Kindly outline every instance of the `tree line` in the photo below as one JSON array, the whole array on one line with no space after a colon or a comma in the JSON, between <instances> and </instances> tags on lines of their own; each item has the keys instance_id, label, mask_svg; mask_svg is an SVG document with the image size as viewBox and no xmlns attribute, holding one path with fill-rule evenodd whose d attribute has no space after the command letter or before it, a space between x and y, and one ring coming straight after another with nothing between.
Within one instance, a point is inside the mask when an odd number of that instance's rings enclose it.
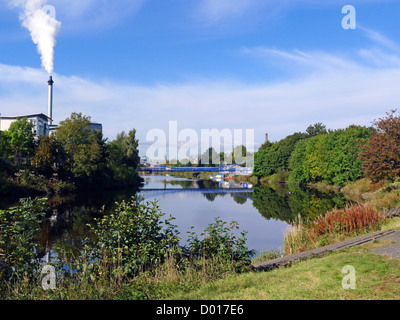
<instances>
[{"instance_id":1,"label":"tree line","mask_svg":"<svg viewBox=\"0 0 400 320\"><path fill-rule=\"evenodd\" d=\"M166 158L163 164L174 167L217 167L227 165L234 165L239 163L243 166L247 165L243 162L251 158L253 154L247 150L247 148L243 145L238 145L230 152L223 152L225 151L217 152L214 147L210 147L205 151L196 159L191 159L187 158L180 160L167 160Z\"/></svg>"},{"instance_id":2,"label":"tree line","mask_svg":"<svg viewBox=\"0 0 400 320\"><path fill-rule=\"evenodd\" d=\"M134 186L139 185L140 181L137 170L140 163L136 130L132 129L129 133L121 132L112 142L105 139L101 131L91 129L89 116L85 116L80 113L72 113L70 117L61 122L57 130L49 136L35 137L33 133L33 124L26 118L20 118L12 124L8 130L0 132L0 192L6 192L15 188L19 189L23 188L50 193L60 193L68 191L88 189L101 189Z\"/></svg>"},{"instance_id":3,"label":"tree line","mask_svg":"<svg viewBox=\"0 0 400 320\"><path fill-rule=\"evenodd\" d=\"M309 126L305 132L294 133L277 142L265 142L254 156L254 174L260 178L276 175L281 175L288 181L303 184L323 182L334 185L343 186L364 177L370 178L372 181L393 180L400 176L400 116L395 109L384 117L372 122L372 127L352 125L344 129L332 130L327 130L325 125L319 123Z\"/></svg>"}]
</instances>

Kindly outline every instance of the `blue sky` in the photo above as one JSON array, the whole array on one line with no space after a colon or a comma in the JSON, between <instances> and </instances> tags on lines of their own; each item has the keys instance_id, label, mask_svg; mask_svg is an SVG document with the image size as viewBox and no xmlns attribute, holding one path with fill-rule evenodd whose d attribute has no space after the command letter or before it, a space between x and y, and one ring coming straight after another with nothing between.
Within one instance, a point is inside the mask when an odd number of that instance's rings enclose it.
<instances>
[{"instance_id":1,"label":"blue sky","mask_svg":"<svg viewBox=\"0 0 400 320\"><path fill-rule=\"evenodd\" d=\"M105 136L111 139L119 132L136 128L143 147L148 131L155 128L167 130L169 121L178 121L179 129L254 129L256 144L262 144L266 131L273 142L295 132L304 131L311 123L322 122L332 129L343 128L351 124L370 125L373 120L398 107L400 99L398 84L400 77L400 2L387 0L187 0L50 0L46 3L56 8L57 18L62 24L55 51L54 119L57 123L76 111L91 116L93 121L103 123ZM8 0L0 0L0 114L5 115L47 112L47 74L40 66L40 58L27 30L21 26L19 9L10 7ZM341 24L343 17L342 6L352 4L357 11L357 30L344 30Z\"/></svg>"}]
</instances>

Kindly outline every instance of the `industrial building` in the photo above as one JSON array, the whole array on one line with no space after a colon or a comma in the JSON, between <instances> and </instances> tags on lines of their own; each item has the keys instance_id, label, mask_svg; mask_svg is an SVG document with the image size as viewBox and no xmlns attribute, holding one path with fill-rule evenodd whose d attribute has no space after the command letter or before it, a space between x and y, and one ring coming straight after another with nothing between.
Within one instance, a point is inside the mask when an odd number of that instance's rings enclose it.
<instances>
[{"instance_id":1,"label":"industrial building","mask_svg":"<svg viewBox=\"0 0 400 320\"><path fill-rule=\"evenodd\" d=\"M33 125L33 133L35 137L45 136L49 136L53 132L57 130L58 126L53 124L53 86L54 82L51 75L48 82L48 115L42 114L32 114L17 116L0 116L0 131L6 131L10 128L11 124L19 119L23 118L27 118ZM102 133L102 124L92 122L90 125L91 130L100 130Z\"/></svg>"},{"instance_id":2,"label":"industrial building","mask_svg":"<svg viewBox=\"0 0 400 320\"><path fill-rule=\"evenodd\" d=\"M32 115L10 116L0 116L0 131L7 131L10 127L12 123L16 121L20 118L27 118L33 125L33 132L35 136L48 136L50 133L50 125L49 127L50 118L47 116L43 114L32 114Z\"/></svg>"}]
</instances>

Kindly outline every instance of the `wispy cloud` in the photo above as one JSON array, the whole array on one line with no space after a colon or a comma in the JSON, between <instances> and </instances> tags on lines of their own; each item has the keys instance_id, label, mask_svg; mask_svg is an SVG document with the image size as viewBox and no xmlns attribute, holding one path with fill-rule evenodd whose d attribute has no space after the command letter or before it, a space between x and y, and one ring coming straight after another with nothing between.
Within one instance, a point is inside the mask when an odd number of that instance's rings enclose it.
<instances>
[{"instance_id":1,"label":"wispy cloud","mask_svg":"<svg viewBox=\"0 0 400 320\"><path fill-rule=\"evenodd\" d=\"M379 32L365 27L359 24L357 26L358 29L362 30L367 37L372 40L379 45L391 50L398 51L400 51L400 46L394 41L389 38L383 34Z\"/></svg>"},{"instance_id":2,"label":"wispy cloud","mask_svg":"<svg viewBox=\"0 0 400 320\"><path fill-rule=\"evenodd\" d=\"M265 132L269 133L272 140L278 140L296 131L304 131L309 124L323 121L330 129L341 128L354 123L369 125L371 121L397 106L400 100L400 93L397 88L400 75L400 67L393 66L389 68L339 68L324 72L310 74L305 77L291 79L277 83L267 83L254 85L227 81L210 81L171 85L143 86L132 83L124 83L88 80L80 77L55 75L54 102L54 114L56 122L66 118L73 112L81 112L92 117L94 121L103 122L105 135L111 138L123 130L137 129L140 140L144 142L148 130L159 128L168 132L168 121L178 121L179 130L191 128L198 132L202 129L255 129L257 143L262 143ZM0 65L0 113L5 114L46 112L47 87L45 71L14 66Z\"/></svg>"},{"instance_id":3,"label":"wispy cloud","mask_svg":"<svg viewBox=\"0 0 400 320\"><path fill-rule=\"evenodd\" d=\"M331 52L311 50L300 50L296 49L290 50L282 50L263 46L242 48L241 52L246 55L252 56L267 64L274 65L283 68L290 68L295 75L296 67L305 70L309 72L314 70L335 71L339 69L344 70L366 68L389 67L400 67L400 45L383 34L374 30L359 26L365 36L372 41L375 46L371 48L365 48L354 51L353 53Z\"/></svg>"},{"instance_id":4,"label":"wispy cloud","mask_svg":"<svg viewBox=\"0 0 400 320\"><path fill-rule=\"evenodd\" d=\"M348 57L338 54L329 53L322 51L307 51L295 49L293 50L282 50L260 46L261 47L245 48L241 49L243 54L253 56L267 64L277 65L282 68L290 68L292 71L295 66L300 68L305 67L307 72L317 69L319 70L323 69L327 71L332 70L354 68L360 67L358 63Z\"/></svg>"}]
</instances>

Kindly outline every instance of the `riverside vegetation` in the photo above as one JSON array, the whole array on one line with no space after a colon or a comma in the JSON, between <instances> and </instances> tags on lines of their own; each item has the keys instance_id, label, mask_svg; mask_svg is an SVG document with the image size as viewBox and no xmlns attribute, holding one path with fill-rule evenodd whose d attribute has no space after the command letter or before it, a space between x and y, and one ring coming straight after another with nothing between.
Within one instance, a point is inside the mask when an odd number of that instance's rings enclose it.
<instances>
[{"instance_id":1,"label":"riverside vegetation","mask_svg":"<svg viewBox=\"0 0 400 320\"><path fill-rule=\"evenodd\" d=\"M354 199L354 204L340 210L335 209L306 222L300 217L294 221L292 231L285 236L285 253L294 253L321 246L342 240L347 236L354 236L379 229L384 218L380 212L400 206L399 188L400 174L400 117L395 109L384 117L374 121L372 127L365 127L352 125L345 129L333 130L327 130L323 124L319 123L308 127L305 133L296 133L274 143L266 142L255 155L255 164L254 173L262 181L282 181L317 187L321 185L325 188L336 188Z\"/></svg>"},{"instance_id":2,"label":"riverside vegetation","mask_svg":"<svg viewBox=\"0 0 400 320\"><path fill-rule=\"evenodd\" d=\"M113 213L104 216L91 226L91 232L82 244L82 250L77 254L61 243L57 247L58 258L50 263L56 266L57 274L56 290L44 291L41 286L42 277L41 270L43 264L36 254L40 247L37 237L40 223L46 212L46 199L23 200L20 207L0 211L0 256L0 299L154 299L161 298L178 290L190 290L208 281L222 278L229 274L244 272L250 270L251 254L246 247L245 232L241 232L239 236L234 233L239 228L236 222L228 224L217 218L200 236L190 231L189 243L182 246L172 217L166 218L156 202L147 202L142 198L135 198L130 201L119 203Z\"/></svg>"},{"instance_id":3,"label":"riverside vegetation","mask_svg":"<svg viewBox=\"0 0 400 320\"><path fill-rule=\"evenodd\" d=\"M141 181L137 171L140 161L138 153L138 141L135 136L137 132L133 129L127 134L123 131L112 141L107 141L99 130L90 130L90 117L74 112L71 117L61 122L59 127L55 133L49 137L34 138L32 131L32 124L25 118L20 118L10 126L9 131L0 131L0 195L49 195L66 193L88 189L100 189L139 186Z\"/></svg>"},{"instance_id":4,"label":"riverside vegetation","mask_svg":"<svg viewBox=\"0 0 400 320\"><path fill-rule=\"evenodd\" d=\"M347 299L368 298L398 298L398 262L369 253L368 249L379 244L371 244L363 248L355 248L299 264L291 268L264 273L254 272L251 267L252 254L246 247L245 231L238 239L234 232L239 226L234 222L228 224L218 219L201 234L202 238L191 232L187 246L181 246L172 217L162 221L163 216L157 204L138 199L119 203L114 213L103 217L94 224L88 237L82 244L82 250L77 253L60 243L58 248L57 285L55 290L44 291L41 287L40 262L35 254L38 245L34 228L45 216L45 200L24 200L20 207L0 212L0 265L1 279L0 298L17 299L207 299L257 299L276 298L280 299L317 298ZM284 252L265 252L254 258L261 261L335 242L383 228L400 228L399 218L388 221L381 212L400 205L400 117L393 111L374 123L374 127L368 128L356 126L330 132L321 124L310 126L305 133L295 134L277 143L266 143L255 155L255 175L261 180L288 180L293 183L334 185L354 199L354 203L308 220L302 217L293 222L293 228L285 235ZM362 285L356 291L346 292L341 288L341 268L348 264L356 265Z\"/></svg>"}]
</instances>

